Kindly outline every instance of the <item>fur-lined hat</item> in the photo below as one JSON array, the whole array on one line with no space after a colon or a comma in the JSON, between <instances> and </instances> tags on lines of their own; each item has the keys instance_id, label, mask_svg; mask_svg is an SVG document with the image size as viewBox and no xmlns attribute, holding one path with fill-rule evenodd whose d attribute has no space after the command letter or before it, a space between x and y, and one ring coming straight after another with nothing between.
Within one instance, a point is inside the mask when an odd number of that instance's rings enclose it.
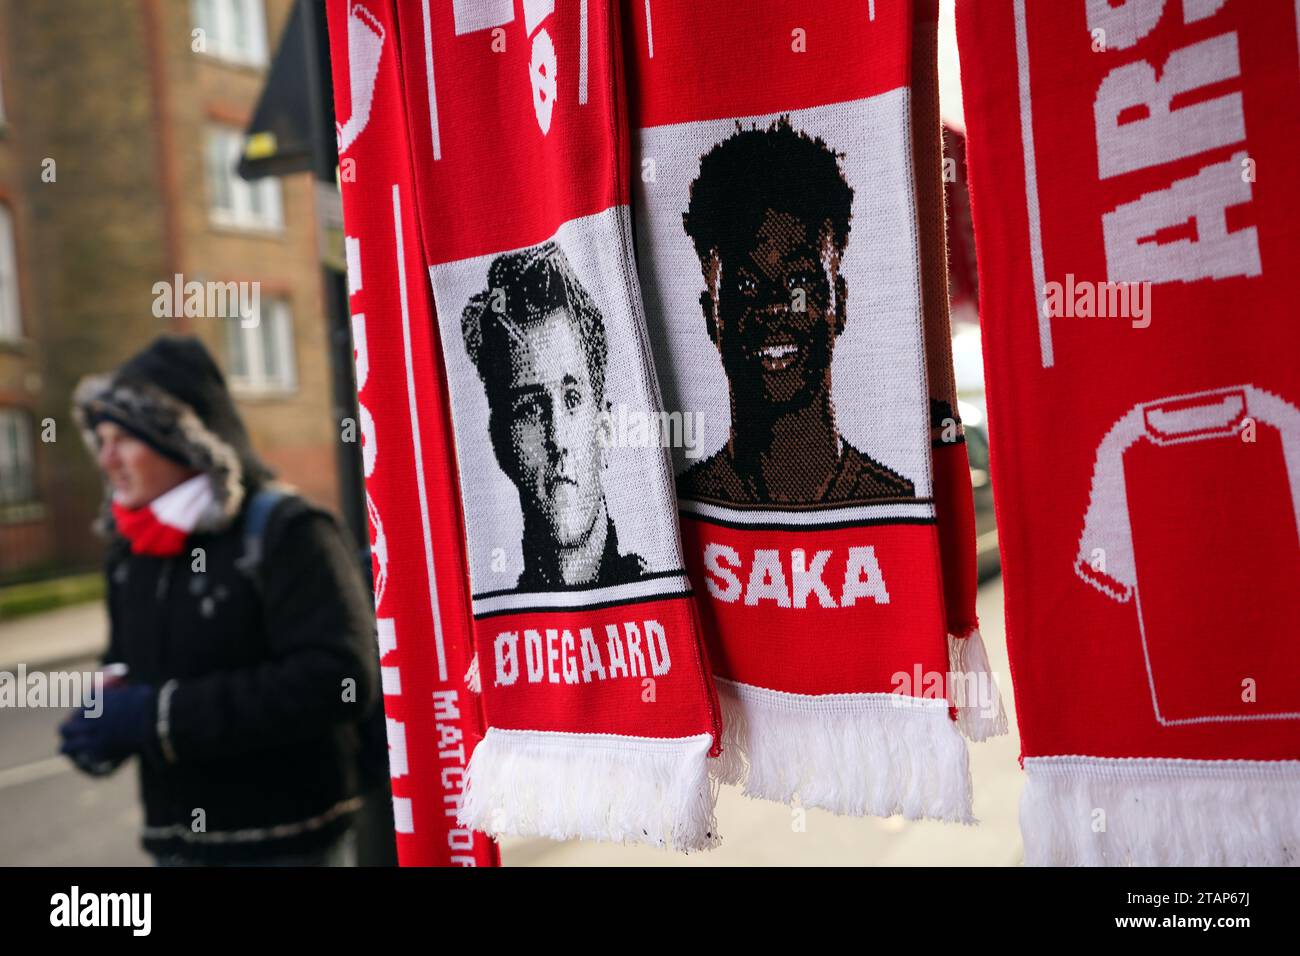
<instances>
[{"instance_id":1,"label":"fur-lined hat","mask_svg":"<svg viewBox=\"0 0 1300 956\"><path fill-rule=\"evenodd\" d=\"M88 376L79 383L73 395L73 414L92 455L99 450L94 428L102 421L112 421L170 459L210 475L215 500L211 512L203 516L195 530L212 531L226 527L238 513L248 493L274 476L256 454L219 368L199 339L164 335L113 372ZM102 531L112 529L110 518L101 520Z\"/></svg>"}]
</instances>

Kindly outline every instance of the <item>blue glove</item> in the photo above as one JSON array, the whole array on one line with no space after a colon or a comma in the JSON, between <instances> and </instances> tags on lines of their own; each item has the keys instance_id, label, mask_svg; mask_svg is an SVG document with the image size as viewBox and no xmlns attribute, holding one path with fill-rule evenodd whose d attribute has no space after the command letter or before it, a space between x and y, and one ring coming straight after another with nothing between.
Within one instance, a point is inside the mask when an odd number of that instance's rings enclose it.
<instances>
[{"instance_id":1,"label":"blue glove","mask_svg":"<svg viewBox=\"0 0 1300 956\"><path fill-rule=\"evenodd\" d=\"M85 712L75 714L58 728L62 738L60 752L70 757L81 769L97 775L110 772L130 755L141 753L155 753L157 749L156 719L157 689L149 685L128 683L103 690L102 711L97 717L87 716Z\"/></svg>"}]
</instances>

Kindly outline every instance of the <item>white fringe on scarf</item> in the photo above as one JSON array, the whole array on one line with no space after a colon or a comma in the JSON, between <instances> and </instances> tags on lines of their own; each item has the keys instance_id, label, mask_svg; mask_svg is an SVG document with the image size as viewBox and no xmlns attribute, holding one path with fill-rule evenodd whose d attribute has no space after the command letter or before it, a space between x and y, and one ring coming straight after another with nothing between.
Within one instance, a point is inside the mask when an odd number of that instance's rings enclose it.
<instances>
[{"instance_id":1,"label":"white fringe on scarf","mask_svg":"<svg viewBox=\"0 0 1300 956\"><path fill-rule=\"evenodd\" d=\"M957 712L957 726L972 741L979 742L1008 733L1008 723L996 677L992 671L979 628L972 628L965 636L948 635L950 693Z\"/></svg>"},{"instance_id":2,"label":"white fringe on scarf","mask_svg":"<svg viewBox=\"0 0 1300 956\"><path fill-rule=\"evenodd\" d=\"M723 753L714 772L721 782L742 785L745 796L788 804L797 798L803 807L820 807L842 815L903 816L908 819L928 818L972 824L971 785L966 745L950 718L948 702L886 693L810 695L782 693L715 677L723 713Z\"/></svg>"},{"instance_id":3,"label":"white fringe on scarf","mask_svg":"<svg viewBox=\"0 0 1300 956\"><path fill-rule=\"evenodd\" d=\"M716 791L709 778L707 755L712 742L710 734L681 738L650 738L595 734L556 733L490 728L476 747L468 765L458 823L491 835L542 836L558 840L581 839L621 843L641 843L687 851L711 848L719 843L714 807Z\"/></svg>"},{"instance_id":4,"label":"white fringe on scarf","mask_svg":"<svg viewBox=\"0 0 1300 956\"><path fill-rule=\"evenodd\" d=\"M1200 760L1163 758L1110 758L1079 756L1025 757L1026 786L1021 800L1020 817L1027 866L1265 866L1300 865L1300 761Z\"/></svg>"}]
</instances>

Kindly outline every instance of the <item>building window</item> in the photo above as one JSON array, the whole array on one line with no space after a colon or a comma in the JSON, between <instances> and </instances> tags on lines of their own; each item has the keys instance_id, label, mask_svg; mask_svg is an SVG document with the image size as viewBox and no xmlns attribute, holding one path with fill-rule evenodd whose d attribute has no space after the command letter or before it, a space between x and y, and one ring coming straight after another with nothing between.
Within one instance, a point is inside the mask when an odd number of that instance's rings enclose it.
<instances>
[{"instance_id":1,"label":"building window","mask_svg":"<svg viewBox=\"0 0 1300 956\"><path fill-rule=\"evenodd\" d=\"M292 314L287 300L276 298L262 298L256 323L241 321L237 315L225 320L229 378L233 387L243 392L290 392L296 387L296 378Z\"/></svg>"},{"instance_id":2,"label":"building window","mask_svg":"<svg viewBox=\"0 0 1300 956\"><path fill-rule=\"evenodd\" d=\"M34 500L35 492L33 442L30 419L25 411L11 408L0 408L0 505L26 504Z\"/></svg>"},{"instance_id":3,"label":"building window","mask_svg":"<svg viewBox=\"0 0 1300 956\"><path fill-rule=\"evenodd\" d=\"M12 214L7 206L0 204L0 341L20 339L22 334L18 272Z\"/></svg>"},{"instance_id":4,"label":"building window","mask_svg":"<svg viewBox=\"0 0 1300 956\"><path fill-rule=\"evenodd\" d=\"M258 67L265 66L267 59L266 21L263 0L194 0L194 22L196 27L204 30L206 46L204 52L230 62Z\"/></svg>"},{"instance_id":5,"label":"building window","mask_svg":"<svg viewBox=\"0 0 1300 956\"><path fill-rule=\"evenodd\" d=\"M211 220L218 225L246 229L278 230L283 227L281 185L278 177L267 177L251 182L245 181L236 172L244 142L242 134L232 128L213 126L208 131L206 163L208 176Z\"/></svg>"}]
</instances>

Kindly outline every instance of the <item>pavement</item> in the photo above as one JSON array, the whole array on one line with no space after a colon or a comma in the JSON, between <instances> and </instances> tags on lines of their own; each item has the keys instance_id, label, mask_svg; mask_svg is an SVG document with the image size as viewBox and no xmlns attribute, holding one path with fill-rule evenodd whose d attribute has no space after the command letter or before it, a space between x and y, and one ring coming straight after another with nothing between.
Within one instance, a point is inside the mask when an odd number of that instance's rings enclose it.
<instances>
[{"instance_id":1,"label":"pavement","mask_svg":"<svg viewBox=\"0 0 1300 956\"><path fill-rule=\"evenodd\" d=\"M0 866L143 866L152 863L138 843L143 823L133 762L107 778L91 778L75 770L70 762L58 754L57 726L70 713L59 709L19 709L4 711L4 733L0 735ZM60 669L93 670L95 660L60 662Z\"/></svg>"},{"instance_id":2,"label":"pavement","mask_svg":"<svg viewBox=\"0 0 1300 956\"><path fill-rule=\"evenodd\" d=\"M969 746L977 826L871 818L840 817L814 808L801 817L788 807L744 798L736 787L723 787L716 808L723 845L707 853L684 855L650 848L515 838L502 841L502 863L511 866L806 866L1019 865L1023 857L1017 818L1023 775L1018 765L1019 743L1006 652L1000 576L986 583L979 592L979 613L986 646L1009 714L1011 734ZM88 778L57 754L57 725L66 716L62 710L18 708L3 713L4 733L0 735L0 866L45 865L146 865L150 862L137 843L141 820L135 775L130 764L107 779ZM12 672L20 662L29 669L91 669L107 642L103 603L91 602L0 624L0 670Z\"/></svg>"},{"instance_id":3,"label":"pavement","mask_svg":"<svg viewBox=\"0 0 1300 956\"><path fill-rule=\"evenodd\" d=\"M58 726L70 712L52 708L19 708L4 710L0 749L0 866L52 865L75 866L121 866L148 865L151 861L138 844L142 820L136 776L130 763L109 778L90 778L76 771L68 760L58 754ZM14 673L20 663L29 670L93 671L107 644L107 617L103 602L93 601L0 623L0 671Z\"/></svg>"},{"instance_id":4,"label":"pavement","mask_svg":"<svg viewBox=\"0 0 1300 956\"><path fill-rule=\"evenodd\" d=\"M0 623L0 670L11 671L21 662L29 669L59 666L68 662L98 657L107 646L107 614L102 600L73 605Z\"/></svg>"}]
</instances>

